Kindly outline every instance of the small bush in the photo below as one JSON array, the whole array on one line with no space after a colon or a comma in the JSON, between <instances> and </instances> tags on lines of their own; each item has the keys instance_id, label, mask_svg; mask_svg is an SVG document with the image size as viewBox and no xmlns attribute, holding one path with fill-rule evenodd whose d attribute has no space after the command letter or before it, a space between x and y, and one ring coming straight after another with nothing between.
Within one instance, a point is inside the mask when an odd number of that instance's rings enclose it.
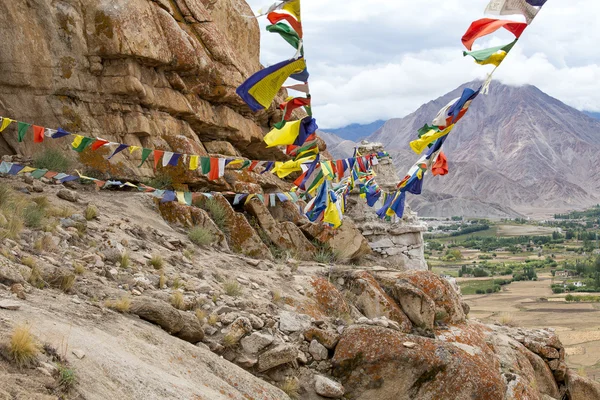
<instances>
[{"instance_id":1,"label":"small bush","mask_svg":"<svg viewBox=\"0 0 600 400\"><path fill-rule=\"evenodd\" d=\"M164 261L162 257L159 255L153 255L151 259L149 260L149 264L155 268L157 270L158 270L162 269L164 265Z\"/></svg>"},{"instance_id":2,"label":"small bush","mask_svg":"<svg viewBox=\"0 0 600 400\"><path fill-rule=\"evenodd\" d=\"M146 185L156 189L165 190L173 188L173 180L171 176L162 172L158 173L152 178L146 182Z\"/></svg>"},{"instance_id":3,"label":"small bush","mask_svg":"<svg viewBox=\"0 0 600 400\"><path fill-rule=\"evenodd\" d=\"M86 271L84 266L82 264L78 263L74 263L74 270L75 274L79 275L83 275L85 272Z\"/></svg>"},{"instance_id":4,"label":"small bush","mask_svg":"<svg viewBox=\"0 0 600 400\"><path fill-rule=\"evenodd\" d=\"M224 234L229 235L228 226L229 221L228 218L228 214L226 208L218 201L214 199L210 199L196 204L198 206L206 211L217 226Z\"/></svg>"},{"instance_id":5,"label":"small bush","mask_svg":"<svg viewBox=\"0 0 600 400\"><path fill-rule=\"evenodd\" d=\"M207 323L212 326L216 325L219 321L219 319L218 315L213 313L214 314L210 314L208 318Z\"/></svg>"},{"instance_id":6,"label":"small bush","mask_svg":"<svg viewBox=\"0 0 600 400\"><path fill-rule=\"evenodd\" d=\"M126 252L124 252L121 254L120 263L121 268L122 268L126 269L130 267L130 258L128 253Z\"/></svg>"},{"instance_id":7,"label":"small bush","mask_svg":"<svg viewBox=\"0 0 600 400\"><path fill-rule=\"evenodd\" d=\"M198 320L202 323L207 318L207 314L206 311L200 308L198 308L195 310L195 314Z\"/></svg>"},{"instance_id":8,"label":"small bush","mask_svg":"<svg viewBox=\"0 0 600 400\"><path fill-rule=\"evenodd\" d=\"M242 293L242 289L239 283L240 282L234 281L236 280L231 280L224 283L224 290L227 295L233 297L237 297L241 295Z\"/></svg>"},{"instance_id":9,"label":"small bush","mask_svg":"<svg viewBox=\"0 0 600 400\"><path fill-rule=\"evenodd\" d=\"M176 309L183 310L185 309L185 300L183 294L179 291L175 291L172 295L170 301L172 306L176 308Z\"/></svg>"},{"instance_id":10,"label":"small bush","mask_svg":"<svg viewBox=\"0 0 600 400\"><path fill-rule=\"evenodd\" d=\"M333 263L338 260L337 259L335 252L334 252L328 247L321 247L315 252L314 257L314 261L320 263L325 264L329 264Z\"/></svg>"},{"instance_id":11,"label":"small bush","mask_svg":"<svg viewBox=\"0 0 600 400\"><path fill-rule=\"evenodd\" d=\"M66 293L70 291L74 285L74 284L76 280L76 276L72 274L68 275L66 275L61 278L59 283L59 287L62 291Z\"/></svg>"},{"instance_id":12,"label":"small bush","mask_svg":"<svg viewBox=\"0 0 600 400\"><path fill-rule=\"evenodd\" d=\"M172 288L176 290L183 287L184 285L180 277L178 277L174 279L172 286Z\"/></svg>"},{"instance_id":13,"label":"small bush","mask_svg":"<svg viewBox=\"0 0 600 400\"><path fill-rule=\"evenodd\" d=\"M272 294L272 301L276 304L278 304L282 302L283 298L281 291L277 290L274 290Z\"/></svg>"},{"instance_id":14,"label":"small bush","mask_svg":"<svg viewBox=\"0 0 600 400\"><path fill-rule=\"evenodd\" d=\"M34 287L41 289L46 288L47 284L42 277L41 274L40 270L38 266L33 266L30 275L28 279L28 283L29 283Z\"/></svg>"},{"instance_id":15,"label":"small bush","mask_svg":"<svg viewBox=\"0 0 600 400\"><path fill-rule=\"evenodd\" d=\"M105 304L107 307L112 309L121 313L125 313L129 312L131 304L131 299L127 296L123 296L125 297L121 297L119 300L113 301L107 301Z\"/></svg>"},{"instance_id":16,"label":"small bush","mask_svg":"<svg viewBox=\"0 0 600 400\"><path fill-rule=\"evenodd\" d=\"M13 213L13 214L7 216L7 224L5 228L0 232L0 238L7 239L5 238L16 240L20 238L20 235L24 227L24 222L20 214Z\"/></svg>"},{"instance_id":17,"label":"small bush","mask_svg":"<svg viewBox=\"0 0 600 400\"><path fill-rule=\"evenodd\" d=\"M37 204L34 203L27 206L23 211L23 218L25 225L30 228L40 228L42 224L43 219L46 213L45 209Z\"/></svg>"},{"instance_id":18,"label":"small bush","mask_svg":"<svg viewBox=\"0 0 600 400\"><path fill-rule=\"evenodd\" d=\"M74 213L74 212L70 207L66 206L60 206L62 207L57 207L51 208L48 212L51 216L59 218L67 218L71 217Z\"/></svg>"},{"instance_id":19,"label":"small bush","mask_svg":"<svg viewBox=\"0 0 600 400\"><path fill-rule=\"evenodd\" d=\"M486 290L486 294L490 294L494 293L494 289L492 288L487 288Z\"/></svg>"},{"instance_id":20,"label":"small bush","mask_svg":"<svg viewBox=\"0 0 600 400\"><path fill-rule=\"evenodd\" d=\"M40 207L45 210L49 209L50 205L50 202L46 196L39 196L32 199L34 203L38 205Z\"/></svg>"},{"instance_id":21,"label":"small bush","mask_svg":"<svg viewBox=\"0 0 600 400\"><path fill-rule=\"evenodd\" d=\"M16 327L11 336L8 349L8 353L13 362L14 362L21 368L32 364L35 360L39 352L39 348L29 326L21 325Z\"/></svg>"},{"instance_id":22,"label":"small bush","mask_svg":"<svg viewBox=\"0 0 600 400\"><path fill-rule=\"evenodd\" d=\"M54 250L55 248L55 244L51 236L49 235L43 235L42 237L35 241L34 246L35 249L41 252L44 251L48 252Z\"/></svg>"},{"instance_id":23,"label":"small bush","mask_svg":"<svg viewBox=\"0 0 600 400\"><path fill-rule=\"evenodd\" d=\"M477 289L476 292L476 294L485 294L485 291L481 289Z\"/></svg>"},{"instance_id":24,"label":"small bush","mask_svg":"<svg viewBox=\"0 0 600 400\"><path fill-rule=\"evenodd\" d=\"M90 221L97 218L98 212L98 210L96 206L92 205L88 205L85 210L84 215L86 220L89 221Z\"/></svg>"},{"instance_id":25,"label":"small bush","mask_svg":"<svg viewBox=\"0 0 600 400\"><path fill-rule=\"evenodd\" d=\"M503 325L510 326L514 326L514 320L512 315L508 313L503 313L500 317L500 318L499 322Z\"/></svg>"},{"instance_id":26,"label":"small bush","mask_svg":"<svg viewBox=\"0 0 600 400\"><path fill-rule=\"evenodd\" d=\"M66 366L62 364L57 364L58 372L58 382L59 386L64 392L68 392L74 387L77 382L76 374L74 369Z\"/></svg>"},{"instance_id":27,"label":"small bush","mask_svg":"<svg viewBox=\"0 0 600 400\"><path fill-rule=\"evenodd\" d=\"M33 164L35 168L43 169L47 169L51 171L60 172L66 172L70 168L71 164L70 160L60 151L56 149L46 149L41 153L34 157Z\"/></svg>"},{"instance_id":28,"label":"small bush","mask_svg":"<svg viewBox=\"0 0 600 400\"><path fill-rule=\"evenodd\" d=\"M33 268L37 265L35 260L34 258L30 256L25 256L27 257L23 257L21 261L22 264L31 268Z\"/></svg>"},{"instance_id":29,"label":"small bush","mask_svg":"<svg viewBox=\"0 0 600 400\"><path fill-rule=\"evenodd\" d=\"M205 246L210 244L213 242L214 238L212 233L206 229L201 227L193 227L188 233L188 238L195 244L199 246Z\"/></svg>"},{"instance_id":30,"label":"small bush","mask_svg":"<svg viewBox=\"0 0 600 400\"><path fill-rule=\"evenodd\" d=\"M300 385L298 379L294 377L287 377L284 381L280 386L280 389L289 396L292 400L296 400L300 398L300 392L299 394Z\"/></svg>"},{"instance_id":31,"label":"small bush","mask_svg":"<svg viewBox=\"0 0 600 400\"><path fill-rule=\"evenodd\" d=\"M160 289L164 288L167 282L167 279L164 273L165 272L162 272L159 278L159 289Z\"/></svg>"},{"instance_id":32,"label":"small bush","mask_svg":"<svg viewBox=\"0 0 600 400\"><path fill-rule=\"evenodd\" d=\"M224 347L229 348L233 347L238 344L239 340L238 338L233 335L229 333L223 337L222 343Z\"/></svg>"}]
</instances>

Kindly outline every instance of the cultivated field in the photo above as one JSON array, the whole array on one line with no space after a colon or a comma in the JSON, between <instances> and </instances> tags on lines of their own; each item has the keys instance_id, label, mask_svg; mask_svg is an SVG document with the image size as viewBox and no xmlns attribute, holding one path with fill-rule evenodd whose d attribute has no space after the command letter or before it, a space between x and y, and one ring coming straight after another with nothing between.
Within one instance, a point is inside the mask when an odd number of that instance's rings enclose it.
<instances>
[{"instance_id":1,"label":"cultivated field","mask_svg":"<svg viewBox=\"0 0 600 400\"><path fill-rule=\"evenodd\" d=\"M550 327L555 329L567 351L567 362L570 367L585 373L591 378L600 381L600 304L584 303L566 303L563 295L553 295L550 289L551 274L541 274L538 281L529 281L515 282L504 287L500 293L488 295L472 295L464 296L471 309L470 318L479 319L485 322L496 322L511 323L517 326L536 328ZM541 300L543 297L549 301Z\"/></svg>"}]
</instances>

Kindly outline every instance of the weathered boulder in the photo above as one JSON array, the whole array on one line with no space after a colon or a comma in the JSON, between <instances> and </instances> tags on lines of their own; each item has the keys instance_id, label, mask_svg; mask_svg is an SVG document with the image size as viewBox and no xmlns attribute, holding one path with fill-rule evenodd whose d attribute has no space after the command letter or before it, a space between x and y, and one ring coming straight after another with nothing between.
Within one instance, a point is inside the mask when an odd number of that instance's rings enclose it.
<instances>
[{"instance_id":1,"label":"weathered boulder","mask_svg":"<svg viewBox=\"0 0 600 400\"><path fill-rule=\"evenodd\" d=\"M174 308L169 304L163 301L147 297L138 297L133 300L130 309L131 313L137 315L142 319L161 326L167 332L183 340L193 343L197 343L203 339L204 333L199 321L194 315L183 312Z\"/></svg>"},{"instance_id":2,"label":"weathered boulder","mask_svg":"<svg viewBox=\"0 0 600 400\"><path fill-rule=\"evenodd\" d=\"M393 297L400 305L403 311L413 323L417 327L431 331L433 328L435 320L435 302L421 290L405 282L399 282L394 284L391 291Z\"/></svg>"},{"instance_id":3,"label":"weathered boulder","mask_svg":"<svg viewBox=\"0 0 600 400\"><path fill-rule=\"evenodd\" d=\"M60 189L57 194L58 197L64 200L71 202L77 202L78 200L78 196L77 192L67 189Z\"/></svg>"},{"instance_id":4,"label":"weathered boulder","mask_svg":"<svg viewBox=\"0 0 600 400\"><path fill-rule=\"evenodd\" d=\"M300 226L305 235L311 239L328 245L336 254L339 259L344 260L351 260L358 259L365 255L372 254L368 242L356 227L350 218L346 218L340 228L333 230L321 224L310 223Z\"/></svg>"},{"instance_id":5,"label":"weathered boulder","mask_svg":"<svg viewBox=\"0 0 600 400\"><path fill-rule=\"evenodd\" d=\"M311 325L311 317L307 315L303 314L293 313L295 312L282 311L279 315L280 318L279 323L279 329L284 332L290 333L307 330Z\"/></svg>"},{"instance_id":6,"label":"weathered boulder","mask_svg":"<svg viewBox=\"0 0 600 400\"><path fill-rule=\"evenodd\" d=\"M504 380L498 371L500 366L485 341L478 338L464 349L453 344L373 326L352 326L345 330L337 346L333 360L334 376L340 378L347 392L352 394L355 399L376 399L381 400L404 399L421 399L426 400L454 398L459 400L475 399L503 400L506 387ZM416 347L410 348L404 346L405 341L416 343Z\"/></svg>"},{"instance_id":7,"label":"weathered boulder","mask_svg":"<svg viewBox=\"0 0 600 400\"><path fill-rule=\"evenodd\" d=\"M353 303L368 319L377 318L383 316L398 323L402 332L410 332L412 329L412 324L410 320L394 300L389 296L384 291L372 275L365 271L357 271L348 275L347 280L347 284L356 297Z\"/></svg>"},{"instance_id":8,"label":"weathered boulder","mask_svg":"<svg viewBox=\"0 0 600 400\"><path fill-rule=\"evenodd\" d=\"M321 344L316 340L312 340L309 346L309 352L312 356L315 361L319 361L326 360L328 357L328 351L326 347Z\"/></svg>"},{"instance_id":9,"label":"weathered boulder","mask_svg":"<svg viewBox=\"0 0 600 400\"><path fill-rule=\"evenodd\" d=\"M275 367L295 361L297 356L298 350L294 346L281 344L263 353L259 356L258 363L258 370L262 372L266 371Z\"/></svg>"},{"instance_id":10,"label":"weathered boulder","mask_svg":"<svg viewBox=\"0 0 600 400\"><path fill-rule=\"evenodd\" d=\"M265 348L273 343L274 337L268 334L258 332L254 332L254 333L241 339L241 345L243 350L247 353L252 355L257 354Z\"/></svg>"},{"instance_id":11,"label":"weathered boulder","mask_svg":"<svg viewBox=\"0 0 600 400\"><path fill-rule=\"evenodd\" d=\"M323 397L336 399L341 398L344 394L344 387L339 383L332 380L321 375L315 375L315 389L316 393Z\"/></svg>"},{"instance_id":12,"label":"weathered boulder","mask_svg":"<svg viewBox=\"0 0 600 400\"><path fill-rule=\"evenodd\" d=\"M245 205L245 210L256 219L259 225L268 236L271 242L279 249L292 251L297 256L302 259L311 259L316 250L313 244L304 236L299 228L294 224L290 222L278 223L273 217L264 203L257 199L253 199Z\"/></svg>"},{"instance_id":13,"label":"weathered boulder","mask_svg":"<svg viewBox=\"0 0 600 400\"><path fill-rule=\"evenodd\" d=\"M335 332L323 330L318 328L312 327L304 332L304 336L307 341L317 340L321 344L330 350L334 349L339 341L340 335Z\"/></svg>"},{"instance_id":14,"label":"weathered boulder","mask_svg":"<svg viewBox=\"0 0 600 400\"><path fill-rule=\"evenodd\" d=\"M245 317L239 317L230 325L227 335L233 343L238 343L243 337L252 332L252 327L251 323L249 319Z\"/></svg>"},{"instance_id":15,"label":"weathered boulder","mask_svg":"<svg viewBox=\"0 0 600 400\"><path fill-rule=\"evenodd\" d=\"M9 286L11 286L16 283L24 283L25 281L23 277L16 266L4 258L0 258L0 283Z\"/></svg>"},{"instance_id":16,"label":"weathered boulder","mask_svg":"<svg viewBox=\"0 0 600 400\"><path fill-rule=\"evenodd\" d=\"M350 309L342 293L326 279L321 277L313 277L310 282L313 290L312 296L316 302L317 306L321 312L328 316L335 316L337 317L349 314Z\"/></svg>"},{"instance_id":17,"label":"weathered boulder","mask_svg":"<svg viewBox=\"0 0 600 400\"><path fill-rule=\"evenodd\" d=\"M571 400L585 400L600 399L600 383L582 377L578 375L573 371L569 370L567 373L566 379L568 392Z\"/></svg>"}]
</instances>

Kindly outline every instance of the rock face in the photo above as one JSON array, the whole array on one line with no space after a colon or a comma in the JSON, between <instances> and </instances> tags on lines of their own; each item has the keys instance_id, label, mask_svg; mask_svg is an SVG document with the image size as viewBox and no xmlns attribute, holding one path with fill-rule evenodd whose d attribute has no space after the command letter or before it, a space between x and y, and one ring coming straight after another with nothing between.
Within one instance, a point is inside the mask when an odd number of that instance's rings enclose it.
<instances>
[{"instance_id":1,"label":"rock face","mask_svg":"<svg viewBox=\"0 0 600 400\"><path fill-rule=\"evenodd\" d=\"M30 30L4 30L0 51L5 60L0 67L0 115L52 128L62 127L69 131L145 147L207 155L203 141L212 142L207 151L227 154L238 151L244 156L260 159L282 159L281 150L267 149L262 140L271 116L266 112L253 116L235 92L235 88L259 68L259 26L255 19L245 17L253 12L243 0L211 2L196 0L158 1L142 0L85 0L81 2L64 1L59 4L44 0L26 6L11 1L6 4L0 17L0 26L29 26ZM114 157L109 172L113 177L149 176L153 174L150 162L139 170L140 152L131 156L125 152ZM0 140L0 151L5 154L20 152L26 155L42 150L43 146L32 144L30 139L18 145L14 127L9 127ZM106 171L105 161L99 158L106 152L83 152L80 160L93 170ZM180 179L190 182L205 182L204 178L178 167ZM66 149L70 142L69 138L53 141L52 145ZM217 185L231 189L235 178L231 182L221 180Z\"/></svg>"}]
</instances>

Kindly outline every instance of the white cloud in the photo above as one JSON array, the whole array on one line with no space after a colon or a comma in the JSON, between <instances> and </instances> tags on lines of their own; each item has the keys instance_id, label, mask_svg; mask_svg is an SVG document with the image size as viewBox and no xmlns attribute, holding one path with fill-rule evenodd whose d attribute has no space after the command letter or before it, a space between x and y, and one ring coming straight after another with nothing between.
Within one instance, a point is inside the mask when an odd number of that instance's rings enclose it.
<instances>
[{"instance_id":1,"label":"white cloud","mask_svg":"<svg viewBox=\"0 0 600 400\"><path fill-rule=\"evenodd\" d=\"M484 77L491 68L477 65L470 59L462 56L463 47L459 40L472 21L484 17L483 11L488 0L421 0L412 2L381 0L302 0L306 56L309 67L315 116L322 128L334 128L355 122L362 123L406 115L428 101L435 99L465 82ZM494 76L501 81L513 85L530 84L578 109L600 111L600 54L595 50L600 39L600 33L596 28L600 3L593 0L549 0ZM266 64L275 63L293 55L294 50L276 35L265 33L262 38L262 61ZM482 47L510 42L510 35L500 32L492 37L480 40L477 44ZM257 10L265 0L249 0L250 5Z\"/></svg>"}]
</instances>

